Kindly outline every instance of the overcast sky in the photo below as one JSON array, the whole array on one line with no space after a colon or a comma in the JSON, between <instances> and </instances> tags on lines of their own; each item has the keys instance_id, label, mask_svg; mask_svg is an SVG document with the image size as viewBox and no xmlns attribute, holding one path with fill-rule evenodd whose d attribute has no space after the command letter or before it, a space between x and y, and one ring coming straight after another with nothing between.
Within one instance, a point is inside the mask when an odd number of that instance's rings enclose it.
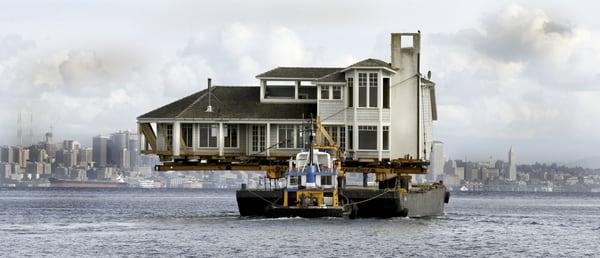
<instances>
[{"instance_id":1,"label":"overcast sky","mask_svg":"<svg viewBox=\"0 0 600 258\"><path fill-rule=\"evenodd\" d=\"M206 77L212 77L216 84L240 84L257 85L254 75L278 66L346 66L368 57L389 60L389 32L423 32L422 71L431 70L437 85L439 120L434 126L435 139L445 142L446 155L452 158L484 159L490 157L505 159L510 145L515 146L519 161L567 161L600 155L600 20L597 13L600 6L593 1L525 1L370 1L364 3L352 1L237 1L217 1L214 5L199 1L170 1L0 1L0 144L16 144L17 113L22 112L25 129L29 127L29 114L33 112L33 130L36 140L53 125L56 139L76 138L89 145L93 135L110 133L120 129L135 129L135 118L143 113L206 87Z\"/></svg>"}]
</instances>

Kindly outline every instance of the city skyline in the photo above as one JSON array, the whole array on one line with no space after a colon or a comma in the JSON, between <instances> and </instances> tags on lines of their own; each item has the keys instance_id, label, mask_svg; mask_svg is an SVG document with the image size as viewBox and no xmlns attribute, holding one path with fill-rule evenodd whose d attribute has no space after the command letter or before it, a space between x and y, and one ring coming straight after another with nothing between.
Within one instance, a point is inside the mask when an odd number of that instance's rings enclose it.
<instances>
[{"instance_id":1,"label":"city skyline","mask_svg":"<svg viewBox=\"0 0 600 258\"><path fill-rule=\"evenodd\" d=\"M459 4L439 2L403 4L383 10L349 1L345 14L326 15L338 4L325 5L316 10L303 4L282 4L276 13L265 12L274 3L262 2L251 5L233 2L206 5L184 1L177 5L164 2L144 6L149 12L130 14L127 10L138 4L132 2L109 5L94 2L88 6L53 5L32 10L27 1L0 8L0 14L10 19L0 21L4 28L0 35L0 117L4 124L0 129L0 143L17 144L17 114L22 113L22 124L31 123L28 113L33 113L34 134L40 137L51 127L59 139L80 138L89 146L94 135L135 127L135 117L141 113L205 88L206 77L212 77L217 85L235 82L256 85L255 75L273 65L300 66L337 66L371 56L387 60L388 32L421 30L424 37L423 68L431 71L438 87L439 121L434 124L434 138L445 143L446 153L453 158L485 159L490 156L503 157L512 144L519 152L519 159L526 163L541 162L570 163L584 158L600 156L597 150L600 138L596 133L600 120L594 115L600 95L595 84L598 74L592 69L600 60L598 45L600 24L593 19L594 4L569 5L556 1L536 1L519 4L503 0L493 3L466 2ZM252 12L233 11L235 15L224 15L232 3ZM44 9L66 14L59 19L38 10ZM93 13L79 23L80 13ZM436 10L427 10L433 4L446 7ZM406 10L400 15L395 14L394 9ZM108 12L114 20L102 19ZM452 19L454 23L444 23L444 19ZM216 16L233 18L211 19Z\"/></svg>"}]
</instances>

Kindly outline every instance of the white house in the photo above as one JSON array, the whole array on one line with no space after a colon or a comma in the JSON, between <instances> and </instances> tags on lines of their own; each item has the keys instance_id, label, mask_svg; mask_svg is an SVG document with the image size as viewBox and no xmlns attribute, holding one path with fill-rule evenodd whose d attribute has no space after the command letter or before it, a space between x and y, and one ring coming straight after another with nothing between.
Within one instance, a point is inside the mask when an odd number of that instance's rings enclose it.
<instances>
[{"instance_id":1,"label":"white house","mask_svg":"<svg viewBox=\"0 0 600 258\"><path fill-rule=\"evenodd\" d=\"M432 121L436 120L435 83L421 76L420 63L420 33L392 33L391 38L391 62L369 58L345 67L279 67L255 76L259 81L259 86L210 86L210 78L208 88L137 117L141 152L158 154L162 160L183 159L196 159L212 157L244 157L255 156L288 158L307 146L307 118L318 117L335 142L350 160L385 160L402 158L428 160L432 140Z\"/></svg>"}]
</instances>

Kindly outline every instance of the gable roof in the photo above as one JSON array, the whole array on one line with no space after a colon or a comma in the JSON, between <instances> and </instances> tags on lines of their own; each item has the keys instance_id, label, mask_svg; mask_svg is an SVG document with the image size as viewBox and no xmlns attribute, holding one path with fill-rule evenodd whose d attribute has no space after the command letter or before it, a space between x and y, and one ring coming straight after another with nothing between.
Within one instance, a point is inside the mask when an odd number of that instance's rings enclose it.
<instances>
[{"instance_id":1,"label":"gable roof","mask_svg":"<svg viewBox=\"0 0 600 258\"><path fill-rule=\"evenodd\" d=\"M278 67L271 70L261 74L257 75L256 78L279 78L283 79L287 78L302 79L317 79L329 74L343 69L344 68L322 67Z\"/></svg>"},{"instance_id":2,"label":"gable roof","mask_svg":"<svg viewBox=\"0 0 600 258\"><path fill-rule=\"evenodd\" d=\"M354 67L383 67L387 68L392 69L391 65L390 63L377 59L369 58L358 62L350 66L349 67L349 68Z\"/></svg>"},{"instance_id":3,"label":"gable roof","mask_svg":"<svg viewBox=\"0 0 600 258\"><path fill-rule=\"evenodd\" d=\"M368 58L351 65L340 71L343 72L355 68L383 68L393 73L397 72L392 68L391 64L384 61L378 59Z\"/></svg>"},{"instance_id":4,"label":"gable roof","mask_svg":"<svg viewBox=\"0 0 600 258\"><path fill-rule=\"evenodd\" d=\"M316 116L317 106L313 103L260 103L260 87L256 86L214 86L211 91L212 95L211 103L213 112L205 112L208 105L208 93L206 89L193 94L177 101L171 103L140 116L137 118L167 118L171 119L176 118L186 119L201 118L222 118L245 119L300 119L310 117L310 113Z\"/></svg>"}]
</instances>

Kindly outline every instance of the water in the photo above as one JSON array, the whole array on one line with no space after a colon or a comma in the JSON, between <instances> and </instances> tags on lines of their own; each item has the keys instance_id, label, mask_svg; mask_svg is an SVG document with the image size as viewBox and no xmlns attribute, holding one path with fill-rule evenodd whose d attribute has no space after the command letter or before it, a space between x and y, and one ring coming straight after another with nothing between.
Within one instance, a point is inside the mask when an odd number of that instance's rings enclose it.
<instances>
[{"instance_id":1,"label":"water","mask_svg":"<svg viewBox=\"0 0 600 258\"><path fill-rule=\"evenodd\" d=\"M368 257L425 256L596 256L600 254L600 194L528 193L514 193L454 194L447 206L445 215L435 219L409 219L405 218L352 220L335 218L313 219L291 218L287 219L239 218L233 191L152 191L130 190L109 191L75 190L0 190L0 256L59 256L63 257L84 256L129 256L276 257L280 256L325 257L351 256Z\"/></svg>"}]
</instances>

